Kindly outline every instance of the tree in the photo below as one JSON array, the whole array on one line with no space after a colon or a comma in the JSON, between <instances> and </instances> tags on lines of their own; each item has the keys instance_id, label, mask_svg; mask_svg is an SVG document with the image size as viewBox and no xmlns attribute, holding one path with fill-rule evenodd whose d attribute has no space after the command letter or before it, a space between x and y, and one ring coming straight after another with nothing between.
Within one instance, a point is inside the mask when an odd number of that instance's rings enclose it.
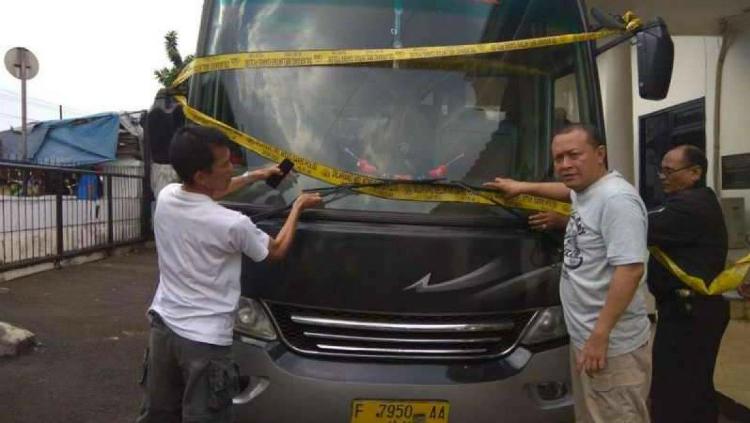
<instances>
[{"instance_id":1,"label":"tree","mask_svg":"<svg viewBox=\"0 0 750 423\"><path fill-rule=\"evenodd\" d=\"M194 55L188 55L183 59L178 49L178 35L176 31L169 31L165 36L165 46L168 58L172 64L171 68L165 67L159 70L154 71L155 78L166 88L171 87L172 83L183 68L194 59Z\"/></svg>"}]
</instances>

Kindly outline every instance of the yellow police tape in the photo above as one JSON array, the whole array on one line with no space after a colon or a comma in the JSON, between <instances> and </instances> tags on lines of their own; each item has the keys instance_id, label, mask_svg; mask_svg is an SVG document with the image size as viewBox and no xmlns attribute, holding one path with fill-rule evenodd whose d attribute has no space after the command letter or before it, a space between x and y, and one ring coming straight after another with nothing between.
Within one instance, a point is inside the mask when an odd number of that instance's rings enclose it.
<instances>
[{"instance_id":1,"label":"yellow police tape","mask_svg":"<svg viewBox=\"0 0 750 423\"><path fill-rule=\"evenodd\" d=\"M247 52L196 58L183 69L171 86L176 87L194 75L217 71L258 68L347 65L393 61L410 61L487 54L560 45L595 40L623 33L623 30L609 30L488 43L465 45L387 49L306 50L296 51ZM356 191L378 197L399 200L453 202L499 205L536 211L551 211L566 215L570 214L570 204L522 194L509 201L498 192L474 189L470 190L448 185L424 185L404 183L357 188ZM378 179L330 167L265 143L190 107L185 98L180 96L175 98L182 106L186 117L198 124L216 128L225 133L231 140L265 158L278 163L284 159L289 159L294 163L296 171L333 185L360 184L378 184ZM658 247L651 247L650 251L660 263L687 285L703 295L715 295L737 288L746 278L750 269L750 255L746 256L717 276L708 289L704 280L687 274ZM630 11L622 15L628 32L632 32L640 28L642 24L639 18ZM529 71L523 67L499 64L515 71Z\"/></svg>"},{"instance_id":2,"label":"yellow police tape","mask_svg":"<svg viewBox=\"0 0 750 423\"><path fill-rule=\"evenodd\" d=\"M579 33L481 44L391 49L306 50L300 51L247 52L196 58L183 69L171 86L176 87L194 75L216 71L259 68L357 64L392 61L407 61L487 54L526 49L546 47L593 40L624 33L620 30L602 30L595 32ZM508 201L498 192L474 189L470 190L448 185L422 185L409 183L357 188L357 191L379 197L398 200L456 202L506 206L536 211L553 211L563 214L570 214L569 204L532 196L522 195ZM289 152L284 151L241 132L190 107L184 97L178 97L187 118L201 125L214 127L224 132L233 141L270 160L278 162L286 158L293 162L298 172L334 185L378 183L377 179L333 168ZM630 32L640 27L640 22L631 12L623 17ZM509 65L509 69L524 70L520 68Z\"/></svg>"},{"instance_id":3,"label":"yellow police tape","mask_svg":"<svg viewBox=\"0 0 750 423\"><path fill-rule=\"evenodd\" d=\"M228 70L280 67L326 66L393 61L403 61L477 55L554 46L600 39L609 36L623 33L624 31L607 29L594 32L558 35L528 39L465 45L439 46L387 49L304 50L290 51L265 51L234 53L196 58L187 65L175 79L173 86L177 86L194 75L210 72ZM626 14L628 27L634 30L640 27L640 20Z\"/></svg>"},{"instance_id":4,"label":"yellow police tape","mask_svg":"<svg viewBox=\"0 0 750 423\"><path fill-rule=\"evenodd\" d=\"M518 196L510 200L505 199L502 194L496 191L477 189L469 190L456 186L434 184L430 185L413 184L408 182L377 186L356 188L355 191L383 198L398 200L474 203L488 205L499 205L536 211L553 211L563 214L570 214L570 204L527 195ZM224 133L234 142L265 158L278 163L285 159L292 161L297 172L333 185L360 184L379 184L378 179L331 167L284 150L263 142L207 115L189 106L185 98L179 95L175 100L182 105L185 116L192 121L200 125L216 128Z\"/></svg>"},{"instance_id":5,"label":"yellow police tape","mask_svg":"<svg viewBox=\"0 0 750 423\"><path fill-rule=\"evenodd\" d=\"M511 200L505 199L501 193L495 191L479 190L469 191L460 187L403 183L390 185L356 188L355 191L382 198L398 200L471 203L489 205L500 205L534 211L550 211L569 216L571 211L569 204L534 196L520 195ZM297 172L304 174L332 185L363 184L378 184L378 179L330 167L265 143L190 107L183 96L174 97L182 106L186 117L197 124L216 128L224 133L234 142L267 159L278 163L285 159L292 161ZM649 248L654 257L674 275L693 290L704 295L716 295L738 288L750 274L750 254L735 263L715 278L708 289L706 283L700 278L689 275L685 272L658 247L653 246Z\"/></svg>"},{"instance_id":6,"label":"yellow police tape","mask_svg":"<svg viewBox=\"0 0 750 423\"><path fill-rule=\"evenodd\" d=\"M708 286L702 278L689 275L683 270L658 247L653 246L649 248L651 254L677 278L695 291L703 295L718 295L738 288L750 275L750 254L742 258L718 275Z\"/></svg>"}]
</instances>

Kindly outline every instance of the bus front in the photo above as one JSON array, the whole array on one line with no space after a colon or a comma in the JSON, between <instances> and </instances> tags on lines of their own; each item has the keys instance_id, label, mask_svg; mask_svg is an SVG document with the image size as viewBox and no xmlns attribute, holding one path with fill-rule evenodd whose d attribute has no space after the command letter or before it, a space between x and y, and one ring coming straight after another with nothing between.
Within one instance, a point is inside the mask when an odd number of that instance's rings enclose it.
<instances>
[{"instance_id":1,"label":"bus front","mask_svg":"<svg viewBox=\"0 0 750 423\"><path fill-rule=\"evenodd\" d=\"M278 264L244 262L234 356L249 384L235 400L238 421L269 422L548 422L572 420L567 339L558 298L559 240L530 231L526 223L527 211L471 202L410 201L370 195L354 190L342 190L328 197L324 208L306 213L288 260ZM588 42L481 55L326 66L243 69L204 73L191 78L189 105L269 145L332 168L384 181L404 180L427 185L453 180L475 188L499 175L524 180L552 179L549 142L554 129L572 121L602 125L592 45ZM502 0L319 0L206 0L197 55L206 56L251 51L395 48L461 45L586 32L585 13L580 1ZM227 205L253 216L288 204L304 190L331 187L313 175L299 173L284 180L277 190L257 183L231 198ZM268 165L260 155L237 147L235 158L249 168ZM257 222L265 230L274 234L283 222L280 216Z\"/></svg>"}]
</instances>

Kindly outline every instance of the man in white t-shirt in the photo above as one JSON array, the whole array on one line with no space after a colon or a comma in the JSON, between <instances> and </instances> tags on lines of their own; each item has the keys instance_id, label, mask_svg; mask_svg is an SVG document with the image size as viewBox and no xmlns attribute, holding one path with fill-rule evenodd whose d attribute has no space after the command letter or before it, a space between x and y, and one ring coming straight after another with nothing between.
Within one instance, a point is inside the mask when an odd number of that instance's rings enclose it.
<instances>
[{"instance_id":1,"label":"man in white t-shirt","mask_svg":"<svg viewBox=\"0 0 750 423\"><path fill-rule=\"evenodd\" d=\"M170 161L183 183L166 185L159 194L154 217L154 228L160 274L158 287L149 311L151 327L142 383L145 389L145 396L138 422L230 422L232 397L239 392L239 373L230 356L234 316L240 294L240 273L243 254L255 261L282 259L290 249L299 217L303 210L322 203L318 194L302 194L295 202L283 227L274 239L255 226L248 216L221 206L215 200L245 185L281 173L277 167L256 170L234 178L228 138L219 131L209 128L190 126L178 130L170 144Z\"/></svg>"},{"instance_id":2,"label":"man in white t-shirt","mask_svg":"<svg viewBox=\"0 0 750 423\"><path fill-rule=\"evenodd\" d=\"M484 185L503 191L509 198L521 194L529 194L572 203L572 212L566 229L560 291L566 324L571 341L571 368L577 422L649 422L649 416L646 402L650 385L651 359L648 344L650 329L645 303L645 284L641 283L647 257L647 211L636 190L617 171L607 171L605 148L598 140L594 129L583 125L570 125L557 132L551 146L556 176L563 182L545 183L522 182L501 178ZM544 230L546 223L539 223L534 216L529 223Z\"/></svg>"}]
</instances>

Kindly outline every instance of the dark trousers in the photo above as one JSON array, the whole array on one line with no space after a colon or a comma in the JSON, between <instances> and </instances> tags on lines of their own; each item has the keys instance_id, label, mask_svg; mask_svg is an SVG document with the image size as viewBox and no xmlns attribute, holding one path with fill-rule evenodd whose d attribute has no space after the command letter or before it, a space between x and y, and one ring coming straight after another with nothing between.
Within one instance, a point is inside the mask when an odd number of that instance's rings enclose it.
<instances>
[{"instance_id":1,"label":"dark trousers","mask_svg":"<svg viewBox=\"0 0 750 423\"><path fill-rule=\"evenodd\" d=\"M686 298L674 297L657 302L658 320L653 349L653 374L651 392L652 419L654 423L716 423L718 416L718 405L713 380L716 359L723 334L729 322L729 304L719 296L708 297L694 296Z\"/></svg>"},{"instance_id":2,"label":"dark trousers","mask_svg":"<svg viewBox=\"0 0 750 423\"><path fill-rule=\"evenodd\" d=\"M232 399L239 391L238 369L229 356L231 347L214 345L192 341L178 336L163 323L159 316L152 312L149 342L144 359L143 372L141 384L146 392L137 423L163 423L182 422L187 423L230 422L232 418L231 411Z\"/></svg>"}]
</instances>

